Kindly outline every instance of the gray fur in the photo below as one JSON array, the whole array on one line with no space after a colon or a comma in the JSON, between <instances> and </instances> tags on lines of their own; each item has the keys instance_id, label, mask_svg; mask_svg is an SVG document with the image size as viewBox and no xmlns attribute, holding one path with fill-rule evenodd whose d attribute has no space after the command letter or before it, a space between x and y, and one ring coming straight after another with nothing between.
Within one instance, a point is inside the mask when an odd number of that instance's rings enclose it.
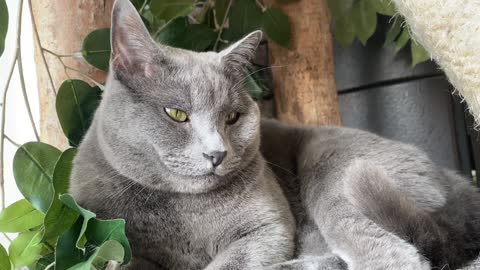
<instances>
[{"instance_id":1,"label":"gray fur","mask_svg":"<svg viewBox=\"0 0 480 270\"><path fill-rule=\"evenodd\" d=\"M146 31L136 11L128 0L117 0L114 6L112 36L113 58L104 96L75 159L70 191L82 205L95 211L100 218L124 218L127 222L127 233L135 256L130 269L256 269L292 258L294 225L288 204L272 174L259 153L259 110L244 88L240 78L231 76L230 67L245 64L237 59L243 56L248 58L256 48L261 37L257 32L249 36L245 40L223 54L211 53L195 53L154 44ZM164 107L181 109L189 114L189 121L184 123L174 122L164 111ZM228 151L224 161L216 168L203 154L216 151ZM242 113L237 123L228 126L225 122L226 115L232 111ZM229 52L234 53L235 61L229 62Z\"/></svg>"},{"instance_id":2,"label":"gray fur","mask_svg":"<svg viewBox=\"0 0 480 270\"><path fill-rule=\"evenodd\" d=\"M423 152L411 146L387 140L365 132L345 128L325 127L319 128L286 126L274 121L260 121L259 110L244 88L244 72L261 38L261 32L255 32L220 53L198 53L156 45L144 27L139 16L128 0L116 0L112 18L112 64L103 99L75 159L70 191L81 205L94 211L102 218L124 218L127 222L127 235L132 245L134 257L129 269L293 269L338 270L349 269L390 270L421 270L442 264L462 265L479 251L478 233L480 221L478 193L459 177L435 166ZM190 121L178 123L168 117L163 108L178 108L188 113ZM205 154L227 151L223 163L215 167ZM227 126L225 119L230 112L238 112L242 115L236 123ZM453 243L457 260L452 260L445 252L448 243Z\"/></svg>"},{"instance_id":3,"label":"gray fur","mask_svg":"<svg viewBox=\"0 0 480 270\"><path fill-rule=\"evenodd\" d=\"M385 139L363 131L336 127L293 127L283 125L275 121L265 120L262 124L262 153L280 179L280 183L288 197L297 220L297 256L314 253L333 252L346 261L350 269L456 269L477 257L480 251L480 196L477 190L465 179L434 165L424 152L412 146ZM317 234L317 246L307 244ZM288 148L284 143L289 142Z\"/></svg>"}]
</instances>

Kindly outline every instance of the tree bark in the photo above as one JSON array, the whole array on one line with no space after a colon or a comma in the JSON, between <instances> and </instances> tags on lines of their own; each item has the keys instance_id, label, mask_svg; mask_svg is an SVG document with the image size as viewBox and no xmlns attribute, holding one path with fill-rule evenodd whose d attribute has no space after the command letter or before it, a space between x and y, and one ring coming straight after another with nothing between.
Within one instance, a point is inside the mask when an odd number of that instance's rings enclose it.
<instances>
[{"instance_id":1,"label":"tree bark","mask_svg":"<svg viewBox=\"0 0 480 270\"><path fill-rule=\"evenodd\" d=\"M272 72L273 72L275 91L276 113L278 119L284 122L292 124L327 125L340 125L341 121L334 75L334 69L330 13L325 0L303 0L290 3L276 4L280 1L267 0L266 5L279 6L288 15L292 30L291 48L287 49L270 42Z\"/></svg>"},{"instance_id":2,"label":"tree bark","mask_svg":"<svg viewBox=\"0 0 480 270\"><path fill-rule=\"evenodd\" d=\"M42 47L60 55L74 54L80 52L83 39L93 30L110 26L111 10L114 0L70 0L66 1L52 0L31 0L33 14ZM55 95L50 83L47 72L41 58L41 52L45 55L53 80L56 92L64 80L71 79L81 79L89 83L92 83L80 74L74 71L66 71L58 59L47 52L43 52L36 46L35 60L36 60L40 105L40 129L42 141L64 149L68 146L67 140L60 127L55 108ZM88 74L100 82L104 82L106 74L90 66L82 58L63 58L66 65Z\"/></svg>"}]
</instances>

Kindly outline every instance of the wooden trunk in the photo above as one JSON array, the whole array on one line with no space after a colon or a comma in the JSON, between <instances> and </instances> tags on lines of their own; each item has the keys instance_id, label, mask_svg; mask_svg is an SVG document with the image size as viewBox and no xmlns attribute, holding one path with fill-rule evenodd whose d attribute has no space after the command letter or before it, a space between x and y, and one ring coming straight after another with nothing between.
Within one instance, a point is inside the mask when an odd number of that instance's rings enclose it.
<instances>
[{"instance_id":1,"label":"wooden trunk","mask_svg":"<svg viewBox=\"0 0 480 270\"><path fill-rule=\"evenodd\" d=\"M111 10L114 0L70 0L66 1L52 0L30 0L42 47L58 54L66 55L80 52L83 39L93 30L110 26ZM35 56L36 60L40 105L40 129L42 141L64 149L68 146L66 138L61 130L55 109L55 96L48 79L47 73L41 58L41 52L37 46ZM43 51L53 78L54 87L56 92L65 79L81 79L89 83L92 83L80 74L73 71L66 73L62 65L56 57ZM98 81L103 82L106 74L90 66L81 58L63 58L66 65L82 71L90 75Z\"/></svg>"},{"instance_id":2,"label":"wooden trunk","mask_svg":"<svg viewBox=\"0 0 480 270\"><path fill-rule=\"evenodd\" d=\"M334 69L330 13L325 0L303 0L290 3L277 4L282 1L267 0L266 5L279 7L288 15L292 30L292 40L290 49L283 48L270 41L269 45L271 50L271 61L275 91L276 113L278 119L284 122L292 124L329 125L340 125L341 123L334 73Z\"/></svg>"}]
</instances>

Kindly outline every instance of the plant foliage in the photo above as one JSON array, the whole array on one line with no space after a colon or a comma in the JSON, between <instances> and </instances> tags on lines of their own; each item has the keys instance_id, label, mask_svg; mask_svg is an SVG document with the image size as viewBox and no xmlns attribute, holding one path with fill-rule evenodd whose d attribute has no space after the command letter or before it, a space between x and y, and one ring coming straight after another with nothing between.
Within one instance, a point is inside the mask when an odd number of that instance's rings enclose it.
<instances>
[{"instance_id":1,"label":"plant foliage","mask_svg":"<svg viewBox=\"0 0 480 270\"><path fill-rule=\"evenodd\" d=\"M335 25L335 36L340 45L344 47L348 47L357 39L365 46L370 37L375 33L377 26L377 17L380 15L391 17L390 22L390 28L386 34L384 46L394 46L396 54L410 43L410 48L412 60L412 67L429 59L429 55L425 49L419 44L411 40L410 31L404 20L400 15L396 15L395 7L392 1L388 0L327 0Z\"/></svg>"}]
</instances>

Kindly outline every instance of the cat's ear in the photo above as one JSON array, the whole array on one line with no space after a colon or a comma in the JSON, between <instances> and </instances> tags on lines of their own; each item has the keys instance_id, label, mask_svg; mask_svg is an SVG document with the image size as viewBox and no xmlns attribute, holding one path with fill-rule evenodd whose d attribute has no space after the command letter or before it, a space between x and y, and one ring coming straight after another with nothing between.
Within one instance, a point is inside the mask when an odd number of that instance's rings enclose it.
<instances>
[{"instance_id":1,"label":"cat's ear","mask_svg":"<svg viewBox=\"0 0 480 270\"><path fill-rule=\"evenodd\" d=\"M159 48L155 43L143 23L138 13L132 3L128 0L116 0L112 12L112 31L111 35L112 53L111 67L118 76L130 75L151 76L152 70L151 60L154 54L159 52Z\"/></svg>"},{"instance_id":2,"label":"cat's ear","mask_svg":"<svg viewBox=\"0 0 480 270\"><path fill-rule=\"evenodd\" d=\"M250 66L250 61L254 58L256 50L259 44L262 39L262 32L258 30L251 33L246 36L232 45L220 52L221 60L227 68L232 68L236 70L244 70L249 64Z\"/></svg>"}]
</instances>

